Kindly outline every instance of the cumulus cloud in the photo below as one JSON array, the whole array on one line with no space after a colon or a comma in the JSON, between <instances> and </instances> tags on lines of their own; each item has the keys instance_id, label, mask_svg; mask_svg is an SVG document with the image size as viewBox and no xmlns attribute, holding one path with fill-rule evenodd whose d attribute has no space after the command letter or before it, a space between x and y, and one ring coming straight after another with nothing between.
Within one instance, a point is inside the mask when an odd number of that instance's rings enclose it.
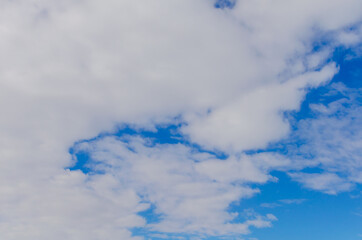
<instances>
[{"instance_id":1,"label":"cumulus cloud","mask_svg":"<svg viewBox=\"0 0 362 240\"><path fill-rule=\"evenodd\" d=\"M320 71L306 73L281 84L266 84L258 89L249 93L242 95L238 98L204 116L192 119L189 125L184 128L184 132L190 135L193 140L205 147L223 150L227 152L239 152L243 150L263 148L269 143L286 136L289 132L289 125L282 116L281 111L294 110L298 109L301 101L304 95L304 87L316 85L331 78L337 72L334 63L326 66Z\"/></svg>"},{"instance_id":2,"label":"cumulus cloud","mask_svg":"<svg viewBox=\"0 0 362 240\"><path fill-rule=\"evenodd\" d=\"M221 235L244 234L249 232L248 227L253 226L259 227L270 226L270 221L275 219L269 216L263 217L257 215L243 223L230 223L240 213L227 211L229 205L241 199L251 197L260 190L249 187L246 183L263 183L269 180L268 173L254 166L252 160L245 155L237 159L233 158L222 160L218 159L213 155L202 153L184 145L178 144L162 144L150 145L149 140L137 137L126 136L121 138L109 137L94 141L81 143L76 147L78 151L85 151L91 154L90 168L94 171L106 172L116 177L121 184L137 191L143 201L151 203L156 207L156 213L160 215L161 221L147 226L153 231L175 233L185 233L215 235Z\"/></svg>"},{"instance_id":3,"label":"cumulus cloud","mask_svg":"<svg viewBox=\"0 0 362 240\"><path fill-rule=\"evenodd\" d=\"M229 203L253 194L254 190L242 184L233 186L232 182L264 182L268 180L268 169L239 153L249 148L258 148L287 135L289 126L280 112L298 109L307 88L325 84L338 70L333 63L325 63L326 56L339 44L356 44L352 37L343 37L340 33L361 20L360 11L362 2L357 0L339 1L318 0L314 1L237 1L233 9L216 9L209 0L148 1L144 0L98 1L15 0L0 2L0 111L0 202L3 207L0 211L0 230L5 239L132 239L129 228L145 226L145 221L136 214L147 208L139 193L147 194L150 202L158 203L157 210L165 216L164 223L147 227L164 231L180 231L180 223L184 222L186 231L197 231L213 234L246 233L249 226L269 226L272 217L257 217L238 224L226 225L232 217L225 209ZM163 146L153 149L140 145L141 150L150 153L139 152L137 156L131 151L118 152L122 143L114 143L117 147L102 160L115 168L101 169L107 174L88 174L63 169L71 165L72 160L68 150L77 141L94 137L104 131L112 131L120 124L132 124L142 128L150 128L159 123L170 123L174 117L180 117L185 124L182 130L183 137L208 149L222 150L234 156L221 164L214 159L205 159L198 164L190 160L196 157L184 146ZM336 44L322 54L313 52L313 42L331 32ZM136 174L125 181L120 175L122 168L130 169ZM273 160L262 160L279 167L289 160ZM113 155L126 154L124 161L113 161ZM190 209L195 200L202 208L194 212ZM209 210L214 210L219 219L208 218ZM164 196L166 189L175 195L174 199ZM171 149L186 155L180 156L170 153ZM220 170L230 171L230 176L224 176ZM170 189L171 183L177 183L178 189ZM174 208L177 201L181 204L179 208ZM100 163L95 168L107 166ZM131 166L120 166L131 162ZM241 170L239 175L233 168Z\"/></svg>"},{"instance_id":4,"label":"cumulus cloud","mask_svg":"<svg viewBox=\"0 0 362 240\"><path fill-rule=\"evenodd\" d=\"M3 239L37 239L41 240L50 239L88 239L93 240L107 238L111 239L115 237L125 239L141 239L130 235L132 234L126 228L141 227L145 226L145 220L136 213L147 209L149 205L141 202L139 197L134 190L120 185L112 175L106 175L88 176L79 171L67 171L55 176L29 182L13 182L8 185L2 184L0 202L2 206L0 230Z\"/></svg>"}]
</instances>

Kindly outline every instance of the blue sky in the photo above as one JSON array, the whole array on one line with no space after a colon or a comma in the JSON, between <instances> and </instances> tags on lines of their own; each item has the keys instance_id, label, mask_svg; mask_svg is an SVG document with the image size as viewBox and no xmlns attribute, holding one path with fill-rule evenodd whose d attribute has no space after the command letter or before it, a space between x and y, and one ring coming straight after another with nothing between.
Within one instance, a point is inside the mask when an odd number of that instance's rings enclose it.
<instances>
[{"instance_id":1,"label":"blue sky","mask_svg":"<svg viewBox=\"0 0 362 240\"><path fill-rule=\"evenodd\" d=\"M0 110L3 116L0 120L0 207L0 239L11 240L101 240L105 239L140 240L181 239L232 240L279 240L362 239L362 84L362 2L358 0L248 1L140 0L65 2L29 0L3 2L0 11Z\"/></svg>"}]
</instances>

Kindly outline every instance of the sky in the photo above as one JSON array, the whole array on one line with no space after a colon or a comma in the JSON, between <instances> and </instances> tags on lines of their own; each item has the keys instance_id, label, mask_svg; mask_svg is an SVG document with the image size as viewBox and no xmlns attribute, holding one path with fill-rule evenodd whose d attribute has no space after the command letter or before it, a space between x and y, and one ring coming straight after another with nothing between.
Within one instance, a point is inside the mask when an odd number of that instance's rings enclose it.
<instances>
[{"instance_id":1,"label":"sky","mask_svg":"<svg viewBox=\"0 0 362 240\"><path fill-rule=\"evenodd\" d=\"M86 0L0 0L0 210L0 239L11 240L105 240L160 240L164 239L195 240L321 240L362 240L362 10L361 0L172 0Z\"/></svg>"}]
</instances>

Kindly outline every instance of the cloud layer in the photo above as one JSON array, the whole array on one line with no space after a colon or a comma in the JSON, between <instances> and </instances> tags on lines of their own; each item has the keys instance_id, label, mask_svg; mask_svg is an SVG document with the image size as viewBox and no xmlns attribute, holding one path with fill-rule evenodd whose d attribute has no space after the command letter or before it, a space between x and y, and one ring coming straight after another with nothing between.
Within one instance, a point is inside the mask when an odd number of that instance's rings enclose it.
<instances>
[{"instance_id":1,"label":"cloud layer","mask_svg":"<svg viewBox=\"0 0 362 240\"><path fill-rule=\"evenodd\" d=\"M256 216L242 223L227 225L234 216L225 210L230 203L253 194L256 190L244 185L249 182L268 182L268 168L279 167L289 161L261 156L268 164L264 166L256 160L252 161L241 153L245 150L263 147L288 135L289 125L281 112L288 110L297 110L308 88L319 86L329 81L337 71L336 65L326 61L335 47L342 45L354 46L359 43L353 36L360 34L359 28L348 30L361 21L362 2L358 0L338 1L319 0L315 1L238 1L233 9L216 9L211 1L205 0L148 1L144 0L96 1L15 0L0 2L0 111L0 205L0 231L5 239L128 239L132 238L129 228L145 226L145 221L137 213L150 207L142 198L147 192L147 200L157 206L157 211L165 217L161 223L148 226L159 231L186 232L218 235L247 232L248 226L269 226L273 216ZM64 170L73 163L68 150L77 141L94 137L104 131L114 131L120 123L150 129L157 124L173 124L176 116L185 124L181 129L184 138L209 150L222 151L233 156L223 162L206 155L191 152L186 146L158 146L153 149L133 138L129 144L138 144L135 152L125 149L125 142L105 138L113 147L102 159L102 163L121 157L122 161L110 162L105 174L88 175L78 171ZM361 160L352 157L346 170L354 183L361 183L360 173L349 172ZM330 172L332 178L340 173L332 168L342 166L339 160L330 165L323 160L326 156L323 152L318 158ZM305 181L304 175L294 175L297 179L312 188L328 192L330 185L314 186ZM315 42L322 39L333 43L314 52ZM108 146L96 146L94 154L101 154ZM197 212L189 207L196 203L204 207ZM174 193L174 198L163 196L166 192ZM310 126L318 128L318 122L309 122ZM129 170L127 179L122 174L124 169ZM173 180L179 188L173 188ZM350 188L343 184L342 190Z\"/></svg>"}]
</instances>

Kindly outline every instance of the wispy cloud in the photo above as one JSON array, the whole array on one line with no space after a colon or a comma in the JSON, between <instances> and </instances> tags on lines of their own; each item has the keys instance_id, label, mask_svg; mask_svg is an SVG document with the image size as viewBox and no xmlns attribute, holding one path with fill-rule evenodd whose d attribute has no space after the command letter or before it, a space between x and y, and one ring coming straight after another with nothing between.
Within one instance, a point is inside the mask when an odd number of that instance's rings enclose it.
<instances>
[{"instance_id":1,"label":"wispy cloud","mask_svg":"<svg viewBox=\"0 0 362 240\"><path fill-rule=\"evenodd\" d=\"M323 173L290 173L290 176L309 188L325 192L331 194L335 194L342 191L347 191L352 189L356 183L362 183L362 163L361 159L362 153L362 130L360 126L362 125L362 108L361 89L352 89L348 88L342 84L334 84L328 95L340 95L336 100L329 103L327 105L321 104L311 106L315 114L315 118L308 119L300 121L299 128L295 134L305 143L296 150L297 154L306 158L308 163L322 169Z\"/></svg>"},{"instance_id":2,"label":"wispy cloud","mask_svg":"<svg viewBox=\"0 0 362 240\"><path fill-rule=\"evenodd\" d=\"M281 206L285 205L301 204L306 201L306 199L281 199L276 202L268 203L263 203L259 206L266 208L270 208L283 207Z\"/></svg>"},{"instance_id":3,"label":"wispy cloud","mask_svg":"<svg viewBox=\"0 0 362 240\"><path fill-rule=\"evenodd\" d=\"M357 216L362 217L362 213L356 212L352 213Z\"/></svg>"}]
</instances>

